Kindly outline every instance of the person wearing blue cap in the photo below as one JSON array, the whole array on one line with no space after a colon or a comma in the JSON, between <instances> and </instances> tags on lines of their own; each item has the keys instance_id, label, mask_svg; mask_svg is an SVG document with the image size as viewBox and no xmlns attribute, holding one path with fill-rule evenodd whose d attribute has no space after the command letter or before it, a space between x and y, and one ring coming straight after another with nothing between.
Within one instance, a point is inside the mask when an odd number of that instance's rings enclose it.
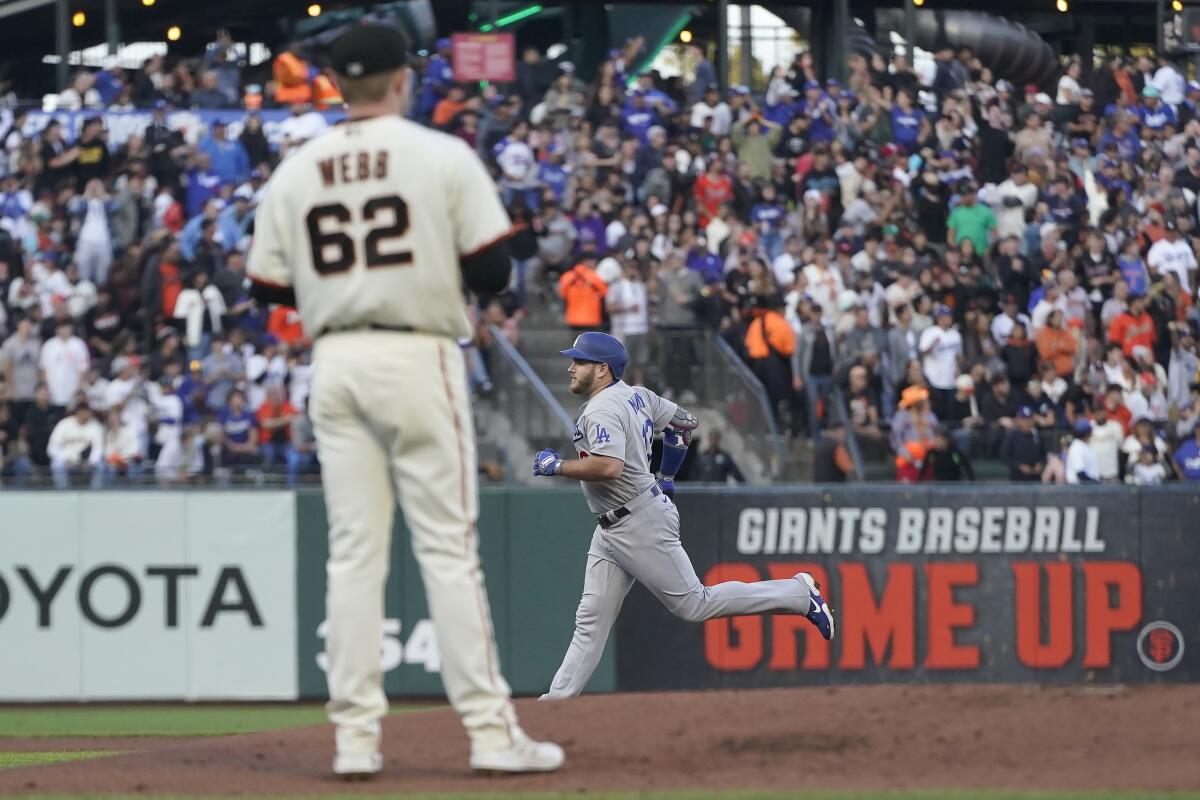
<instances>
[{"instance_id":1,"label":"person wearing blue cap","mask_svg":"<svg viewBox=\"0 0 1200 800\"><path fill-rule=\"evenodd\" d=\"M240 183L246 180L252 167L248 153L239 140L227 138L227 122L222 119L216 119L210 124L208 134L197 143L197 150L208 154L212 168L225 182Z\"/></svg>"},{"instance_id":2,"label":"person wearing blue cap","mask_svg":"<svg viewBox=\"0 0 1200 800\"><path fill-rule=\"evenodd\" d=\"M799 104L799 111L808 117L811 121L809 136L811 142L831 142L834 137L834 127L837 111L836 104L822 89L820 81L810 79L803 82L804 97Z\"/></svg>"},{"instance_id":3,"label":"person wearing blue cap","mask_svg":"<svg viewBox=\"0 0 1200 800\"><path fill-rule=\"evenodd\" d=\"M1033 408L1027 405L1021 405L1017 411L1015 427L1007 432L1000 448L1000 460L1008 466L1010 479L1015 482L1040 482L1047 462L1047 451L1045 445L1036 428Z\"/></svg>"},{"instance_id":4,"label":"person wearing blue cap","mask_svg":"<svg viewBox=\"0 0 1200 800\"><path fill-rule=\"evenodd\" d=\"M1099 465L1096 456L1090 445L1090 439L1092 432L1092 425L1087 419L1081 418L1076 421L1073 427L1074 438L1068 448L1066 460L1066 483L1073 484L1100 483Z\"/></svg>"},{"instance_id":5,"label":"person wearing blue cap","mask_svg":"<svg viewBox=\"0 0 1200 800\"><path fill-rule=\"evenodd\" d=\"M1173 108L1162 102L1160 92L1153 85L1146 85L1142 92L1142 101L1137 110L1137 114L1141 122L1143 136L1156 139L1167 125L1178 127L1178 118Z\"/></svg>"},{"instance_id":6,"label":"person wearing blue cap","mask_svg":"<svg viewBox=\"0 0 1200 800\"><path fill-rule=\"evenodd\" d=\"M417 111L421 119L427 121L431 119L434 110L440 100L445 97L454 81L453 69L451 61L451 39L443 37L436 42L436 53L431 56L421 79Z\"/></svg>"}]
</instances>

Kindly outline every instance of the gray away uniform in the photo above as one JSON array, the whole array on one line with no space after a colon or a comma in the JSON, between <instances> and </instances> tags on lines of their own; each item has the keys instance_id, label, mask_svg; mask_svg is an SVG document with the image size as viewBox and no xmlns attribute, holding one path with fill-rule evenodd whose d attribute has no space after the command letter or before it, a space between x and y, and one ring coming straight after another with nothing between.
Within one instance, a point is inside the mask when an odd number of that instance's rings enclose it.
<instances>
[{"instance_id":1,"label":"gray away uniform","mask_svg":"<svg viewBox=\"0 0 1200 800\"><path fill-rule=\"evenodd\" d=\"M597 525L589 549L582 597L577 610L575 631L564 660L543 699L557 699L580 694L597 665L624 598L635 580L641 582L676 616L694 623L718 617L773 612L806 614L811 604L805 587L793 578L750 583L728 582L709 587L703 586L679 541L680 519L674 503L658 491L648 466L654 436L668 426L678 406L643 387L634 387L618 381L601 391L584 405L574 433L574 445L580 458L598 455L622 459L625 465L620 476L609 481L581 482L590 510L597 516L624 507L631 512L607 528Z\"/></svg>"}]
</instances>

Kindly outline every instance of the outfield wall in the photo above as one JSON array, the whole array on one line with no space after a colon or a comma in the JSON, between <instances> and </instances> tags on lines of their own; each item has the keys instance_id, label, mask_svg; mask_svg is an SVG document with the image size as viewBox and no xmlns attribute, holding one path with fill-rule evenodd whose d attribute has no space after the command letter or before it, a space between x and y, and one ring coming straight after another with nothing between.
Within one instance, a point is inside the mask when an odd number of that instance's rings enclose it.
<instances>
[{"instance_id":1,"label":"outfield wall","mask_svg":"<svg viewBox=\"0 0 1200 800\"><path fill-rule=\"evenodd\" d=\"M684 545L705 582L783 577L805 568L818 575L838 616L838 637L830 646L801 618L783 615L688 624L674 619L639 586L631 592L590 691L910 682L1015 682L1086 683L1200 680L1200 492L1188 487L1134 488L896 487L895 486L680 489ZM325 510L320 492L188 492L30 493L0 491L0 701L147 699L290 699L323 697ZM485 489L481 495L480 540L504 672L518 695L544 692L570 638L592 523L577 489ZM405 527L397 519L381 651L388 692L397 696L440 696L439 654Z\"/></svg>"}]
</instances>

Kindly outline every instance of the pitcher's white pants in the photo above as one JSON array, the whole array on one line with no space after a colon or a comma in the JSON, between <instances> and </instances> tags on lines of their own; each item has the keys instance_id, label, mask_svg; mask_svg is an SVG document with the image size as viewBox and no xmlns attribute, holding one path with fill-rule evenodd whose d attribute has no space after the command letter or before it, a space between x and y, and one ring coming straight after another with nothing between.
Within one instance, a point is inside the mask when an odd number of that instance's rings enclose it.
<instances>
[{"instance_id":1,"label":"pitcher's white pants","mask_svg":"<svg viewBox=\"0 0 1200 800\"><path fill-rule=\"evenodd\" d=\"M475 439L461 351L449 338L380 331L330 333L317 341L310 407L321 464L328 516L330 545L327 591L329 719L338 726L338 752L369 750L378 746L379 721L389 707L382 687L381 642L393 512L398 498L411 536L437 635L444 686L476 749L506 748L518 730L508 685L501 674L484 580L477 550L477 503Z\"/></svg>"}]
</instances>

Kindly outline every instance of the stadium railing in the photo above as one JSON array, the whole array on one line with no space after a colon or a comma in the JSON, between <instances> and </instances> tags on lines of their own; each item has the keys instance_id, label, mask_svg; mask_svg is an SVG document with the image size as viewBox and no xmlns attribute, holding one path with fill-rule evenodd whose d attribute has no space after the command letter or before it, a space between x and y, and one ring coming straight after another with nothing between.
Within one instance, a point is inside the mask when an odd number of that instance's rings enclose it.
<instances>
[{"instance_id":1,"label":"stadium railing","mask_svg":"<svg viewBox=\"0 0 1200 800\"><path fill-rule=\"evenodd\" d=\"M499 407L503 409L514 431L525 439L531 447L537 448L546 446L561 447L563 434L569 440L573 437L575 423L533 368L497 327L490 326L494 344L489 369L495 390L495 399Z\"/></svg>"}]
</instances>

